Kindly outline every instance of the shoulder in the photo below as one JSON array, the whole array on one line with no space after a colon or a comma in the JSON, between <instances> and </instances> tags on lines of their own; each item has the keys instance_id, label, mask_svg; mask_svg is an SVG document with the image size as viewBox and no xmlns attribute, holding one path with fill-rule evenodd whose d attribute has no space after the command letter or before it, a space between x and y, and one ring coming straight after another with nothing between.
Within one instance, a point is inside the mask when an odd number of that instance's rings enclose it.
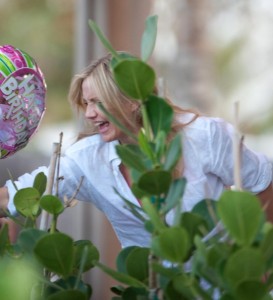
<instances>
[{"instance_id":1,"label":"shoulder","mask_svg":"<svg viewBox=\"0 0 273 300\"><path fill-rule=\"evenodd\" d=\"M191 114L185 116L180 120L183 122L190 122L188 125L183 128L182 133L186 140L195 140L195 142L204 143L212 142L217 139L219 142L227 137L230 137L233 131L233 126L222 118L202 116L198 116L195 120L190 123L192 117Z\"/></svg>"},{"instance_id":2,"label":"shoulder","mask_svg":"<svg viewBox=\"0 0 273 300\"><path fill-rule=\"evenodd\" d=\"M91 149L97 148L101 147L104 143L100 136L97 134L87 137L84 138L78 141L71 145L66 149L65 154L67 156L73 155L77 153L80 153L88 151Z\"/></svg>"},{"instance_id":3,"label":"shoulder","mask_svg":"<svg viewBox=\"0 0 273 300\"><path fill-rule=\"evenodd\" d=\"M100 162L108 162L116 158L117 158L116 150L116 146L118 143L118 141L105 142L98 133L97 134L84 138L69 146L63 155L68 159L66 160L72 160L79 164L90 163L94 162L96 165Z\"/></svg>"}]
</instances>

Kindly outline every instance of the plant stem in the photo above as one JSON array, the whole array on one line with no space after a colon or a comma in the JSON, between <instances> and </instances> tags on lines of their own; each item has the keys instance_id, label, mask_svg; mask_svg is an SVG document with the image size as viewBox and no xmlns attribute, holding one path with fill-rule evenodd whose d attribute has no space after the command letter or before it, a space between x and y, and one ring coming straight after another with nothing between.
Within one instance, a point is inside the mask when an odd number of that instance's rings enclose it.
<instances>
[{"instance_id":1,"label":"plant stem","mask_svg":"<svg viewBox=\"0 0 273 300\"><path fill-rule=\"evenodd\" d=\"M145 133L145 134L147 137L148 141L151 141L152 138L150 129L150 125L148 116L145 103L144 102L141 106L142 117L143 121L143 125Z\"/></svg>"},{"instance_id":2,"label":"plant stem","mask_svg":"<svg viewBox=\"0 0 273 300\"><path fill-rule=\"evenodd\" d=\"M51 222L50 231L50 233L52 233L56 232L57 222L57 217L58 219L57 215L53 215Z\"/></svg>"}]
</instances>

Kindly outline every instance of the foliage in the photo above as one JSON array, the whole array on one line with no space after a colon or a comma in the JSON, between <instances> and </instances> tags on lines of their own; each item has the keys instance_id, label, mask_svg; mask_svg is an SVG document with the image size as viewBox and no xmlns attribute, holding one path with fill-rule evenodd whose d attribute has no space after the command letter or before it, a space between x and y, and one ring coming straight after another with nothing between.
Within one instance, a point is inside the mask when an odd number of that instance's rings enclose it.
<instances>
[{"instance_id":1,"label":"foliage","mask_svg":"<svg viewBox=\"0 0 273 300\"><path fill-rule=\"evenodd\" d=\"M43 173L39 173L35 178L33 187L18 190L14 198L14 202L17 211L21 217L10 217L22 226L17 239L13 245L9 240L8 229L6 225L0 230L0 270L1 278L7 278L2 280L0 285L1 297L12 300L47 300L74 299L85 300L90 299L92 293L92 289L90 285L83 282L82 277L83 273L94 267L94 261L99 260L99 253L95 246L88 240L82 240L74 241L69 235L57 231L57 222L59 215L63 213L65 209L70 204L64 205L60 199L53 195L43 195L46 187L46 177ZM49 230L41 230L36 227L42 210L44 210L50 214L51 218L51 224ZM16 282L16 288L13 287Z\"/></svg>"},{"instance_id":2,"label":"foliage","mask_svg":"<svg viewBox=\"0 0 273 300\"><path fill-rule=\"evenodd\" d=\"M132 191L142 203L141 208L134 206L120 194L133 214L143 220L144 226L151 234L151 241L149 248L129 247L122 250L117 258L117 270L113 270L99 263L94 263L100 268L123 285L111 288L116 295L113 299L234 299L272 299L270 292L272 288L273 242L272 244L273 226L265 220L264 213L256 196L244 191L225 191L217 202L206 198L196 205L191 212L182 212L181 208L186 179L171 177L182 154L180 134L176 135L167 144L173 118L173 110L167 100L155 94L156 78L155 71L146 63L154 48L156 35L157 17L153 16L148 18L141 46L141 58L119 55L113 48L95 23L91 19L89 25L113 56L112 73L118 85L122 91L140 104L143 118L143 128L134 139L136 143L132 145L117 145L117 151L123 162L130 170L133 182ZM127 130L112 116L111 120L122 129ZM173 223L166 222L172 213ZM101 107L106 114L105 108Z\"/></svg>"},{"instance_id":3,"label":"foliage","mask_svg":"<svg viewBox=\"0 0 273 300\"><path fill-rule=\"evenodd\" d=\"M0 290L5 299L21 300L28 299L43 300L80 299L90 299L92 288L82 281L82 273L96 266L118 281L120 285L112 287L113 299L171 300L198 299L244 300L259 299L263 300L272 299L271 292L273 285L273 225L266 222L262 207L256 197L245 191L225 191L218 201L204 199L195 206L191 212L183 212L181 200L187 183L185 178L173 178L174 170L182 155L181 138L180 134L170 137L173 114L172 108L166 99L158 96L155 91L156 75L154 71L147 63L155 45L157 17L152 16L147 20L142 42L142 54L141 58L118 54L111 46L96 24L90 19L90 25L107 49L113 54L112 71L114 76L122 91L140 103L144 125L137 136L130 134L137 143L128 145L124 144L117 146L117 151L123 162L130 170L133 182L132 191L142 203L141 207L135 206L127 199L120 195L132 213L143 221L143 226L151 235L151 243L146 247L133 246L122 249L116 260L116 271L99 262L99 254L95 246L88 240L75 241L69 236L57 231L57 220L68 205L53 195L44 195L46 180L44 174L38 174L32 188L25 188L18 191L13 200L21 217L19 221L23 227L14 245L10 243L6 225L0 231L0 271L1 277ZM42 210L46 211L52 216L49 231L38 230L36 224ZM116 125L126 132L122 125L101 106L100 107ZM16 279L16 289L12 286Z\"/></svg>"}]
</instances>

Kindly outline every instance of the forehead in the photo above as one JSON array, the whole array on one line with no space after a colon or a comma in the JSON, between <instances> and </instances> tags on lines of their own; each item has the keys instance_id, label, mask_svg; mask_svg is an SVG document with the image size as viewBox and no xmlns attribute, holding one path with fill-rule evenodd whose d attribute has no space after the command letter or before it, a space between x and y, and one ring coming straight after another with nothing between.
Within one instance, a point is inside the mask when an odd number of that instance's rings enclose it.
<instances>
[{"instance_id":1,"label":"forehead","mask_svg":"<svg viewBox=\"0 0 273 300\"><path fill-rule=\"evenodd\" d=\"M92 99L97 97L98 95L98 94L95 87L94 80L93 82L92 77L85 78L82 84L82 95L84 99Z\"/></svg>"}]
</instances>

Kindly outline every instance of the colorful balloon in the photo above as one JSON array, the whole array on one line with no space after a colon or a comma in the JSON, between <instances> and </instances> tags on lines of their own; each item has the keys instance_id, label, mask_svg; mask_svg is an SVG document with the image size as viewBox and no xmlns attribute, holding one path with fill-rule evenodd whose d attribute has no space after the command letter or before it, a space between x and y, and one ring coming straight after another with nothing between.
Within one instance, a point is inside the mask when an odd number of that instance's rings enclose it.
<instances>
[{"instance_id":1,"label":"colorful balloon","mask_svg":"<svg viewBox=\"0 0 273 300\"><path fill-rule=\"evenodd\" d=\"M8 157L26 146L30 139L37 130L45 111L45 107L46 85L43 73L33 58L25 52L10 45L4 45L0 47L0 159Z\"/></svg>"}]
</instances>

